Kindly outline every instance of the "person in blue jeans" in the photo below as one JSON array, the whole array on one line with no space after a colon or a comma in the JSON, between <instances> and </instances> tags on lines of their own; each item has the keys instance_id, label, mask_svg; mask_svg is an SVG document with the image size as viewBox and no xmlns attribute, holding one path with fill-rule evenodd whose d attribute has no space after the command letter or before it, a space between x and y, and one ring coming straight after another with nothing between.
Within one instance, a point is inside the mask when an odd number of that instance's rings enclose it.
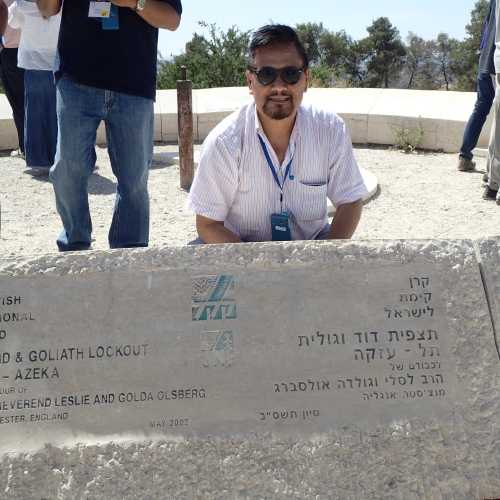
<instances>
[{"instance_id":1,"label":"person in blue jeans","mask_svg":"<svg viewBox=\"0 0 500 500\"><path fill-rule=\"evenodd\" d=\"M96 162L95 146L96 132L101 119L105 124L112 170L117 179L117 189L113 217L108 237L110 248L137 247L147 246L149 241L149 198L147 186L149 168L153 151L153 107L155 96L158 28L177 29L182 11L181 0L113 0L109 2L46 0L37 0L38 7L45 18L54 15L62 9L61 25L58 46L59 68L56 73L57 93L58 141L54 165L50 172L56 199L56 206L64 227L56 241L60 251L83 250L90 248L92 227L88 201L87 183Z\"/></svg>"},{"instance_id":2,"label":"person in blue jeans","mask_svg":"<svg viewBox=\"0 0 500 500\"><path fill-rule=\"evenodd\" d=\"M34 175L47 174L54 161L57 139L56 94L53 71L55 66L56 52L59 32L60 14L44 20L35 3L25 0L16 0L9 6L9 25L13 28L21 29L21 35L18 52L17 66L24 69L24 140L26 164Z\"/></svg>"},{"instance_id":3,"label":"person in blue jeans","mask_svg":"<svg viewBox=\"0 0 500 500\"><path fill-rule=\"evenodd\" d=\"M475 164L472 151L476 146L479 139L480 134L491 108L495 94L494 78L495 72L494 62L495 42L495 0L490 0L489 11L484 23L480 49L480 55L478 68L477 85L477 97L475 105L464 131L463 141L460 149L458 167L458 171L471 171L475 170Z\"/></svg>"}]
</instances>

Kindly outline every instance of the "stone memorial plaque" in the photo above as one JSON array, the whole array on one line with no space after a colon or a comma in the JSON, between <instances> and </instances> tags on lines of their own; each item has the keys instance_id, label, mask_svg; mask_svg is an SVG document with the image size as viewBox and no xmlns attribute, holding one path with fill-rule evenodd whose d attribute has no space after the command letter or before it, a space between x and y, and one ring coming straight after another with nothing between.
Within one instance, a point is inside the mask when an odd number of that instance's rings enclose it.
<instances>
[{"instance_id":1,"label":"stone memorial plaque","mask_svg":"<svg viewBox=\"0 0 500 500\"><path fill-rule=\"evenodd\" d=\"M46 443L65 445L77 442L134 438L247 435L254 433L306 437L354 425L368 429L411 419L454 420L460 407L468 404L460 379L459 338L454 318L461 317L460 302L451 300L454 279L458 279L456 263L447 257L438 263L416 259L396 263L392 254L364 260L339 259L334 246L317 246L318 260L303 261L302 256L271 265L259 259L248 259L245 265L236 265L220 259L220 248L212 254L189 250L177 251L178 260L189 261L188 266L149 265L151 254L136 252L132 261L95 271L81 266L84 257L71 257L77 264L55 267L14 277L8 268L0 279L0 423L2 452L36 449ZM494 336L490 331L476 339L492 356L495 349ZM474 281L468 285L476 293L482 293L478 270L467 271Z\"/></svg>"},{"instance_id":2,"label":"stone memorial plaque","mask_svg":"<svg viewBox=\"0 0 500 500\"><path fill-rule=\"evenodd\" d=\"M237 498L371 499L463 499L500 497L500 359L495 325L498 321L498 249L496 241L380 241L236 245L66 254L0 263L0 490L6 499L65 498L166 498L232 499Z\"/></svg>"}]
</instances>

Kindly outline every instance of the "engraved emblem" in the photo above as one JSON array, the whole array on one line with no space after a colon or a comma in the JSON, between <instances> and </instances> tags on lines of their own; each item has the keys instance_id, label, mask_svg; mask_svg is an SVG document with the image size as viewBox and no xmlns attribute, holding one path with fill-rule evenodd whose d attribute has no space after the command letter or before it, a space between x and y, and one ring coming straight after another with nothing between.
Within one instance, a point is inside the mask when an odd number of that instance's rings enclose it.
<instances>
[{"instance_id":1,"label":"engraved emblem","mask_svg":"<svg viewBox=\"0 0 500 500\"><path fill-rule=\"evenodd\" d=\"M235 282L234 277L230 275L215 275L211 276L197 277L192 280L192 321L228 320L237 318L237 309L234 296Z\"/></svg>"},{"instance_id":2,"label":"engraved emblem","mask_svg":"<svg viewBox=\"0 0 500 500\"><path fill-rule=\"evenodd\" d=\"M234 348L234 336L232 331L224 330L217 331L206 331L201 333L201 356L202 366L207 367L228 367L232 365Z\"/></svg>"}]
</instances>

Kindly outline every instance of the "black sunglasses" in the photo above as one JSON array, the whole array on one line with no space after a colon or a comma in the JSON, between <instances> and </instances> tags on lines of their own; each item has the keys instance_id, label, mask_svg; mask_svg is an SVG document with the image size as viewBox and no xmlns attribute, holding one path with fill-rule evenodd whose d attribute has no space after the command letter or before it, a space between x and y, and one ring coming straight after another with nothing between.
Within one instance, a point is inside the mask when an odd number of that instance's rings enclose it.
<instances>
[{"instance_id":1,"label":"black sunglasses","mask_svg":"<svg viewBox=\"0 0 500 500\"><path fill-rule=\"evenodd\" d=\"M279 76L284 83L294 85L298 83L306 67L299 68L292 66L288 66L280 69L268 66L265 66L259 69L248 65L248 70L256 75L258 81L262 86L267 86L275 82L278 77Z\"/></svg>"}]
</instances>

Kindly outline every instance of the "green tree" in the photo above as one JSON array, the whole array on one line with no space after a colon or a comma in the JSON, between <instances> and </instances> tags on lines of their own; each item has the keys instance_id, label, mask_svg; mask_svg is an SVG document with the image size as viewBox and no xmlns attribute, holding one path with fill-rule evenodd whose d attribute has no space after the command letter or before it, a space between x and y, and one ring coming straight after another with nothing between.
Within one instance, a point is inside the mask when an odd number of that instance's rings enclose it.
<instances>
[{"instance_id":1,"label":"green tree","mask_svg":"<svg viewBox=\"0 0 500 500\"><path fill-rule=\"evenodd\" d=\"M205 88L235 86L241 86L245 84L245 79L244 75L247 64L247 49L249 41L249 32L242 32L234 26L223 32L214 24L208 24L200 22L201 27L208 31L208 35L195 33L192 39L186 45L185 52L175 57L170 61L160 61L158 75L158 88L175 88L177 80L180 76L180 69L183 64L187 67L188 77L192 80L194 88Z\"/></svg>"},{"instance_id":2,"label":"green tree","mask_svg":"<svg viewBox=\"0 0 500 500\"><path fill-rule=\"evenodd\" d=\"M371 47L369 42L366 38L361 40L356 41L351 44L349 52L346 54L346 58L344 64L345 73L348 86L357 87L361 87L368 86L368 60L371 56Z\"/></svg>"},{"instance_id":3,"label":"green tree","mask_svg":"<svg viewBox=\"0 0 500 500\"><path fill-rule=\"evenodd\" d=\"M348 63L350 59L350 53L353 49L353 40L344 30L337 32L324 32L321 36L319 42L321 65L331 68L332 76L332 85L337 78L344 87L349 80L348 69Z\"/></svg>"},{"instance_id":4,"label":"green tree","mask_svg":"<svg viewBox=\"0 0 500 500\"><path fill-rule=\"evenodd\" d=\"M455 80L456 73L455 68L456 54L460 47L460 43L457 39L450 38L448 34L444 33L439 33L437 39L433 44L433 50L437 68L437 77L440 87L444 87L448 91Z\"/></svg>"},{"instance_id":5,"label":"green tree","mask_svg":"<svg viewBox=\"0 0 500 500\"><path fill-rule=\"evenodd\" d=\"M482 35L483 28L484 22L487 16L489 8L489 2L486 0L477 0L473 9L471 13L471 18L470 23L466 25L467 38L471 40L474 44L474 49L476 50L479 48Z\"/></svg>"},{"instance_id":6,"label":"green tree","mask_svg":"<svg viewBox=\"0 0 500 500\"><path fill-rule=\"evenodd\" d=\"M476 78L479 48L483 25L489 8L489 0L475 0L469 23L466 27L466 38L462 41L451 38L445 33L440 33L436 40L425 40L414 33L409 33L405 45L401 40L399 32L386 16L378 18L367 28L368 36L355 42L345 31L331 32L321 23L300 23L296 25L297 32L306 49L311 65L311 83L315 86L387 87L392 86L420 89L440 89L474 90ZM195 88L203 88L245 85L244 73L247 63L247 49L251 32L243 32L234 26L224 32L215 25L200 22L201 32L194 34L192 39L186 44L185 51L169 60L159 59L158 88L175 88L177 80L180 76L180 66L185 65Z\"/></svg>"},{"instance_id":7,"label":"green tree","mask_svg":"<svg viewBox=\"0 0 500 500\"><path fill-rule=\"evenodd\" d=\"M352 40L344 31L335 32L331 32L324 28L323 23L300 23L295 27L300 39L303 44L309 59L311 68L311 82L313 86L321 86L326 87L333 86L336 80L346 81L346 74L345 65Z\"/></svg>"},{"instance_id":8,"label":"green tree","mask_svg":"<svg viewBox=\"0 0 500 500\"><path fill-rule=\"evenodd\" d=\"M457 78L457 89L471 91L475 89L476 77L478 68L479 50L484 22L488 13L490 3L486 0L477 0L471 14L470 22L466 27L466 35L465 39L457 44L454 49L453 60L453 65Z\"/></svg>"},{"instance_id":9,"label":"green tree","mask_svg":"<svg viewBox=\"0 0 500 500\"><path fill-rule=\"evenodd\" d=\"M310 68L310 78L309 83L311 87L332 87L334 83L335 77L333 69L329 66L325 64L316 64Z\"/></svg>"},{"instance_id":10,"label":"green tree","mask_svg":"<svg viewBox=\"0 0 500 500\"><path fill-rule=\"evenodd\" d=\"M403 65L406 52L398 31L391 23L387 17L380 17L373 22L367 29L369 35L365 40L371 51L367 66L369 74L369 84L376 87L383 86L388 89L391 78L398 76Z\"/></svg>"},{"instance_id":11,"label":"green tree","mask_svg":"<svg viewBox=\"0 0 500 500\"><path fill-rule=\"evenodd\" d=\"M327 33L322 23L300 23L296 25L295 29L304 47L310 63L312 65L320 63L321 53L320 41L322 36Z\"/></svg>"},{"instance_id":12,"label":"green tree","mask_svg":"<svg viewBox=\"0 0 500 500\"><path fill-rule=\"evenodd\" d=\"M403 85L409 89L413 88L418 89L433 89L437 87L436 82L436 69L433 58L433 50L434 46L431 42L427 41L411 32L407 36L406 53L406 63L403 70Z\"/></svg>"}]
</instances>

